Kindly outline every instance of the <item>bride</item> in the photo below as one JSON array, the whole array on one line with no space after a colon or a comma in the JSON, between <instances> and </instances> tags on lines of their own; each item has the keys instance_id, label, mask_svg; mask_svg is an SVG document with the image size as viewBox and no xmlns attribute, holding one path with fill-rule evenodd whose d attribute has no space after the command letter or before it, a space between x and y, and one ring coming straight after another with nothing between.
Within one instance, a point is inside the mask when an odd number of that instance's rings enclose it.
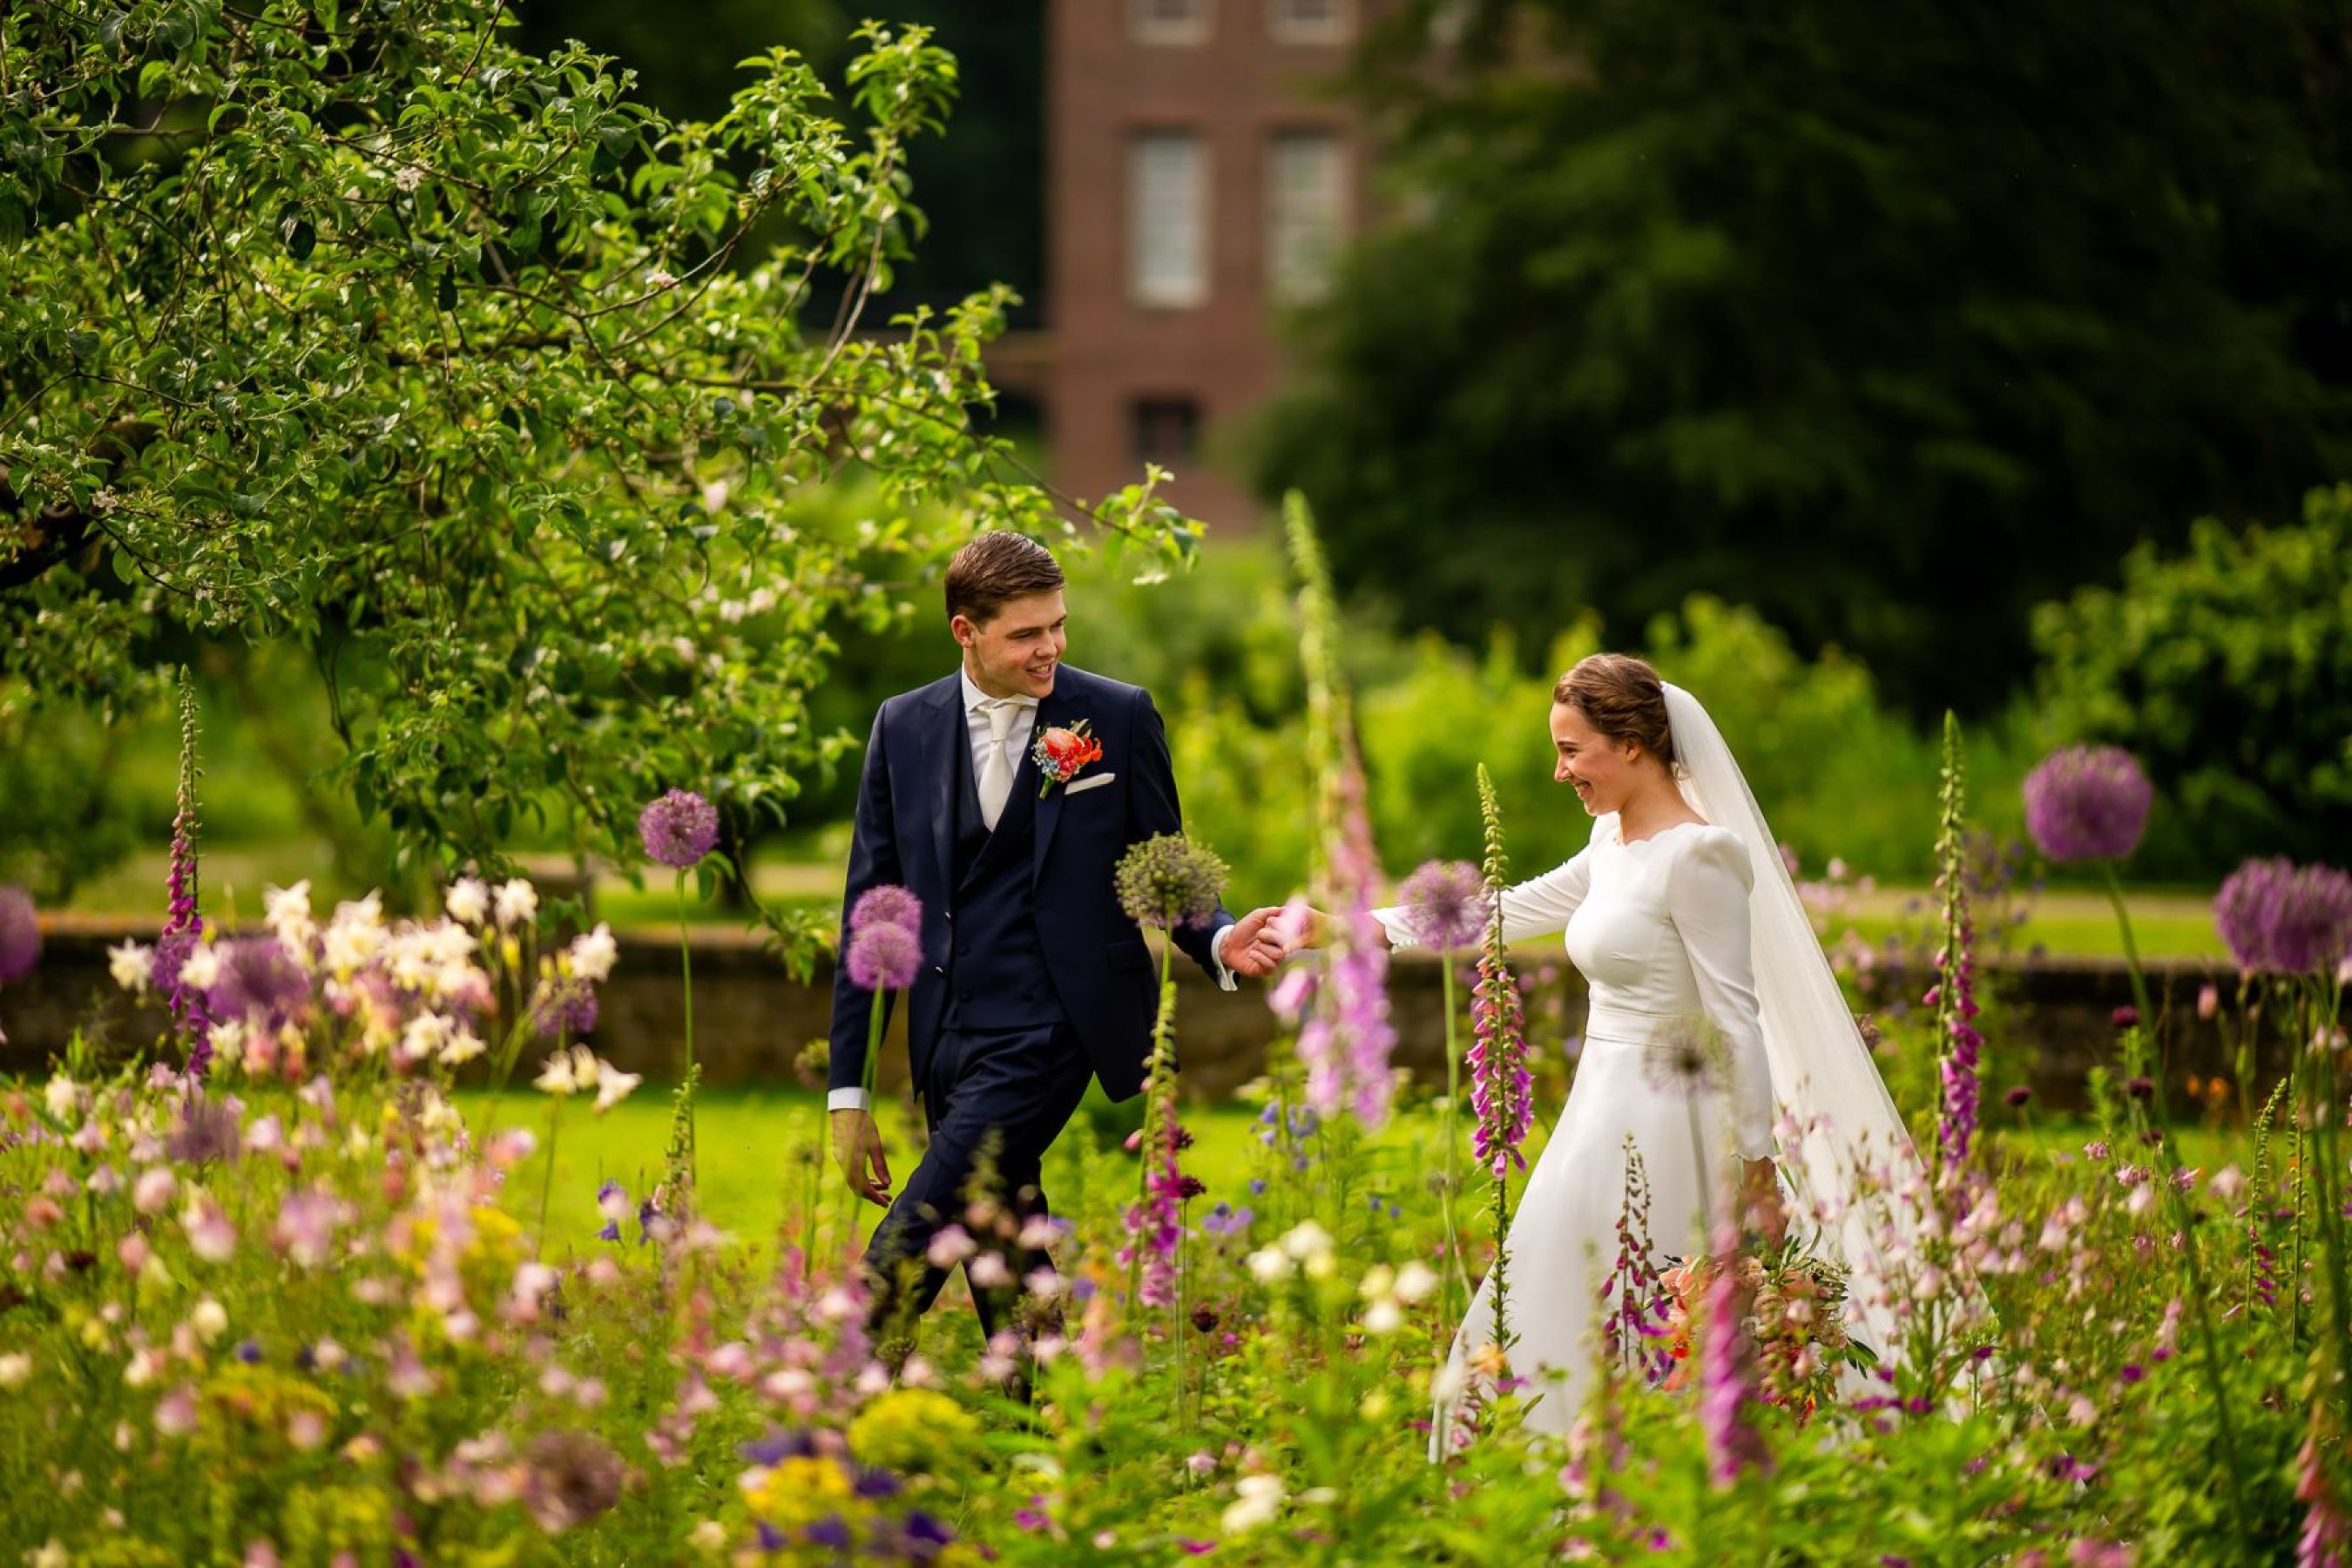
<instances>
[{"instance_id":1,"label":"bride","mask_svg":"<svg viewBox=\"0 0 2352 1568\"><path fill-rule=\"evenodd\" d=\"M1822 1225L1817 1244L1863 1275L1880 1244L1885 1217L1862 1200L1873 1160L1916 1165L1907 1134L1845 1005L1768 828L1722 737L1700 703L1635 658L1604 653L1583 659L1556 684L1550 718L1558 781L1571 785L1595 824L1589 847L1563 865L1501 894L1506 941L1560 932L1591 992L1584 1044L1569 1100L1529 1178L1507 1240L1510 1370L1537 1394L1528 1426L1566 1435L1580 1408L1599 1352L1600 1288L1616 1249L1629 1137L1649 1178L1649 1228L1660 1255L1702 1252L1735 1159L1740 1204L1751 1224L1777 1238L1784 1224L1778 1194L1782 1177L1810 1204L1799 1219ZM1490 1275L1461 1323L1442 1376L1433 1445L1459 1440L1457 1400L1477 1352L1496 1342ZM1412 946L1411 910L1375 911L1391 948ZM1790 1149L1775 1151L1777 1112L1800 1130ZM1858 1289L1849 1308L1873 1316Z\"/></svg>"}]
</instances>

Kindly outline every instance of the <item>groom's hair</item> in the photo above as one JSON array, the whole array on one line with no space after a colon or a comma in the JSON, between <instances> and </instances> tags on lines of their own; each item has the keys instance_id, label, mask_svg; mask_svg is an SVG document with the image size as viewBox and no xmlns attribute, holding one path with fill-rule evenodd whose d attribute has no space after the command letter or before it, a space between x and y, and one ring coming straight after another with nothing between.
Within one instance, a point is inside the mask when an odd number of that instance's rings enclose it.
<instances>
[{"instance_id":1,"label":"groom's hair","mask_svg":"<svg viewBox=\"0 0 2352 1568\"><path fill-rule=\"evenodd\" d=\"M1012 599L1063 589L1066 578L1052 553L1042 545L1021 534L1002 531L981 533L961 547L951 561L945 577L945 603L950 618L962 614L976 624L986 624Z\"/></svg>"}]
</instances>

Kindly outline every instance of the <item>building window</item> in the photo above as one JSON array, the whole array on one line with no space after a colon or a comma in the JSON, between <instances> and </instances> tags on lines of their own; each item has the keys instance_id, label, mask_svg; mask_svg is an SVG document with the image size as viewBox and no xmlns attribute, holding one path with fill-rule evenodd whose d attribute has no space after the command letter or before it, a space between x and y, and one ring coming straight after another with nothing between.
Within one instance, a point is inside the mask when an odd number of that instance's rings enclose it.
<instances>
[{"instance_id":1,"label":"building window","mask_svg":"<svg viewBox=\"0 0 2352 1568\"><path fill-rule=\"evenodd\" d=\"M1158 396L1137 399L1130 406L1130 432L1133 460L1137 465L1154 464L1172 471L1189 464L1197 450L1200 419L1199 402L1190 397Z\"/></svg>"},{"instance_id":2,"label":"building window","mask_svg":"<svg viewBox=\"0 0 2352 1568\"><path fill-rule=\"evenodd\" d=\"M1270 0L1269 16L1272 35L1278 43L1303 45L1327 45L1346 43L1353 34L1353 0Z\"/></svg>"},{"instance_id":3,"label":"building window","mask_svg":"<svg viewBox=\"0 0 2352 1568\"><path fill-rule=\"evenodd\" d=\"M1194 46L1206 43L1212 35L1213 0L1129 0L1132 34L1139 43L1157 46Z\"/></svg>"},{"instance_id":4,"label":"building window","mask_svg":"<svg viewBox=\"0 0 2352 1568\"><path fill-rule=\"evenodd\" d=\"M1131 293L1137 303L1154 308L1184 308L1201 305L1208 297L1206 226L1208 207L1207 153L1201 137L1188 132L1150 132L1135 136L1130 145L1129 179Z\"/></svg>"},{"instance_id":5,"label":"building window","mask_svg":"<svg viewBox=\"0 0 2352 1568\"><path fill-rule=\"evenodd\" d=\"M1267 269L1271 292L1277 304L1295 305L1319 300L1328 289L1332 265L1347 235L1349 214L1346 147L1342 136L1329 131L1279 132L1270 142L1268 167Z\"/></svg>"}]
</instances>

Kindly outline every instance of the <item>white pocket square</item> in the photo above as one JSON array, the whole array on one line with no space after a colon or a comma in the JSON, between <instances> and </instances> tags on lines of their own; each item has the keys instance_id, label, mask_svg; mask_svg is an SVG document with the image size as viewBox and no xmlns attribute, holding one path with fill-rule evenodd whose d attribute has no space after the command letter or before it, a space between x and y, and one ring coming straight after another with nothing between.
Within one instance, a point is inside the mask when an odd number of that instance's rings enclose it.
<instances>
[{"instance_id":1,"label":"white pocket square","mask_svg":"<svg viewBox=\"0 0 2352 1568\"><path fill-rule=\"evenodd\" d=\"M1065 794L1072 795L1114 782L1118 775L1114 772L1093 775L1072 783L1066 786Z\"/></svg>"}]
</instances>

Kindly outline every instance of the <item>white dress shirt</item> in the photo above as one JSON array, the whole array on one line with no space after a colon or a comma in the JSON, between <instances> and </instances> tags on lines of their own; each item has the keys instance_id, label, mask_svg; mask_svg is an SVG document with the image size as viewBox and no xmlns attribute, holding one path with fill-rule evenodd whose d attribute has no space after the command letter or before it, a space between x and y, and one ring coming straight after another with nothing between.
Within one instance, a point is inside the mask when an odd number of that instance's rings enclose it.
<instances>
[{"instance_id":1,"label":"white dress shirt","mask_svg":"<svg viewBox=\"0 0 2352 1568\"><path fill-rule=\"evenodd\" d=\"M992 728L984 704L992 700L972 679L967 668L959 668L969 742L969 761L976 782L979 777L988 746L992 743ZM1036 718L1037 700L1023 694L1008 699L1019 708L1004 741L1009 766L1017 773L1022 758L1029 749ZM1218 931L1211 947L1215 978L1222 990L1237 990L1235 978L1223 961L1223 951L1231 925ZM863 1088L850 1087L829 1091L828 1110L865 1109L867 1101Z\"/></svg>"}]
</instances>

